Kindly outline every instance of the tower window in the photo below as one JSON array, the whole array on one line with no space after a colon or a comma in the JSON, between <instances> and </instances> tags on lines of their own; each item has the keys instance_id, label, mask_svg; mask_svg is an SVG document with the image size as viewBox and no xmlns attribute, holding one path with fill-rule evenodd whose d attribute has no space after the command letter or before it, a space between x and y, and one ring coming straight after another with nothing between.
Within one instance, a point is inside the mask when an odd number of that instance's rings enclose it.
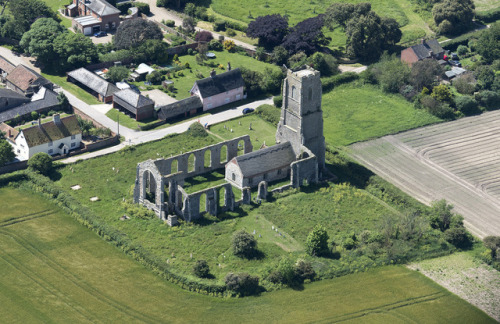
<instances>
[{"instance_id":1,"label":"tower window","mask_svg":"<svg viewBox=\"0 0 500 324\"><path fill-rule=\"evenodd\" d=\"M292 86L291 91L291 96L294 100L296 96L296 90L295 86Z\"/></svg>"}]
</instances>

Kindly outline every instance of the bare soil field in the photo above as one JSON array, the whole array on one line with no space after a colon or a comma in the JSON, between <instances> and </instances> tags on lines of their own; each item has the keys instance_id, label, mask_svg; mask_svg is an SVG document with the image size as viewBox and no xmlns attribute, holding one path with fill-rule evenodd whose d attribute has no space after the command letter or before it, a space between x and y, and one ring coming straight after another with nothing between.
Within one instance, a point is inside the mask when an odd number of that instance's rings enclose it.
<instances>
[{"instance_id":1,"label":"bare soil field","mask_svg":"<svg viewBox=\"0 0 500 324\"><path fill-rule=\"evenodd\" d=\"M444 199L455 206L455 211L463 215L468 229L476 235L482 238L488 235L500 235L500 111L494 111L477 116L465 118L459 120L421 128L398 134L383 137L375 140L353 144L349 148L349 152L357 161L417 199L427 204L435 200Z\"/></svg>"},{"instance_id":2,"label":"bare soil field","mask_svg":"<svg viewBox=\"0 0 500 324\"><path fill-rule=\"evenodd\" d=\"M408 268L419 271L450 291L486 312L489 315L500 322L500 273L476 259L469 252L460 252L452 255L418 262L408 265Z\"/></svg>"}]
</instances>

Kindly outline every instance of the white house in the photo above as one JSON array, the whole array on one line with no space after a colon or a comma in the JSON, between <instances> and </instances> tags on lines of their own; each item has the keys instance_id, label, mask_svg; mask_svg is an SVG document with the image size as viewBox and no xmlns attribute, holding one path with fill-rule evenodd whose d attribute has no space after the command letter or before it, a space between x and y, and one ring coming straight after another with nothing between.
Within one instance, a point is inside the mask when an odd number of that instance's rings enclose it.
<instances>
[{"instance_id":1,"label":"white house","mask_svg":"<svg viewBox=\"0 0 500 324\"><path fill-rule=\"evenodd\" d=\"M59 114L53 115L53 121L43 124L39 121L37 125L21 130L14 139L16 155L19 160L27 160L36 153L43 152L53 155L59 154L61 155L69 153L69 151L80 148L82 136L81 128L75 115L61 118Z\"/></svg>"}]
</instances>

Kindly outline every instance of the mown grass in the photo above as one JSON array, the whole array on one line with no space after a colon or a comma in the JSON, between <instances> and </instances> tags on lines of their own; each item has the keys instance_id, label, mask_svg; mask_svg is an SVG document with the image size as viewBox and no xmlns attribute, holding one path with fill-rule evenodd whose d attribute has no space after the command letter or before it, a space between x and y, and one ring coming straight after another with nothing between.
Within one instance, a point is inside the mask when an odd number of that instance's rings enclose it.
<instances>
[{"instance_id":1,"label":"mown grass","mask_svg":"<svg viewBox=\"0 0 500 324\"><path fill-rule=\"evenodd\" d=\"M210 131L219 136L225 140L249 134L254 150L259 149L264 143L268 146L271 146L275 144L276 127L270 123L262 119L256 114L253 113L248 115L237 118L211 126Z\"/></svg>"},{"instance_id":2,"label":"mown grass","mask_svg":"<svg viewBox=\"0 0 500 324\"><path fill-rule=\"evenodd\" d=\"M102 104L102 102L98 101L97 98L75 84L67 81L65 76L53 75L45 72L41 75L46 78L53 83L59 85L64 89L70 92L81 100L90 105L98 104Z\"/></svg>"},{"instance_id":3,"label":"mown grass","mask_svg":"<svg viewBox=\"0 0 500 324\"><path fill-rule=\"evenodd\" d=\"M70 28L72 25L72 20L60 14L58 10L61 8L64 8L64 6L72 3L72 1L68 0L43 0L48 6L56 12L61 19L61 24L67 28Z\"/></svg>"},{"instance_id":4,"label":"mown grass","mask_svg":"<svg viewBox=\"0 0 500 324\"><path fill-rule=\"evenodd\" d=\"M417 110L401 96L386 94L376 87L369 85L358 86L354 85L342 85L323 95L322 102L324 125L324 135L327 143L334 146L341 146L407 130L442 121L423 110Z\"/></svg>"},{"instance_id":5,"label":"mown grass","mask_svg":"<svg viewBox=\"0 0 500 324\"><path fill-rule=\"evenodd\" d=\"M308 284L303 291L288 289L264 294L259 297L236 299L219 299L185 291L175 285L165 281L129 258L40 197L29 192L3 188L0 192L0 201L20 202L4 206L0 212L0 223L7 217L20 217L27 214L48 209L52 211L51 215L0 228L0 265L2 272L0 279L0 310L4 322L97 322L108 321L133 322L161 322L232 323L241 322L250 323L275 322L298 323L317 321L331 322L341 320L356 322L362 319L372 322L403 322L410 318L425 322L448 323L493 323L492 319L481 311L452 294L417 272L400 267L384 267L366 272Z\"/></svg>"},{"instance_id":6,"label":"mown grass","mask_svg":"<svg viewBox=\"0 0 500 324\"><path fill-rule=\"evenodd\" d=\"M106 116L110 118L112 120L118 122L119 120L120 125L122 125L126 127L135 130L139 130L140 128L139 127L145 126L147 125L159 121L156 119L149 119L145 121L147 122L141 121L137 121L133 118L123 112L122 112L117 109L110 109L106 114Z\"/></svg>"}]
</instances>

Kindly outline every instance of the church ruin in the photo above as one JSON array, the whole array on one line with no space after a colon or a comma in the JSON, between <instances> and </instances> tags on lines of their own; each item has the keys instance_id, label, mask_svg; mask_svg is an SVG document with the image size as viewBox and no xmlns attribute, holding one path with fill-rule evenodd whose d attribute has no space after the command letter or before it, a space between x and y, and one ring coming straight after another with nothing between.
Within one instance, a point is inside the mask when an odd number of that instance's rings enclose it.
<instances>
[{"instance_id":1,"label":"church ruin","mask_svg":"<svg viewBox=\"0 0 500 324\"><path fill-rule=\"evenodd\" d=\"M165 159L148 160L138 164L134 193L134 202L139 203L152 210L162 219L173 223L178 215L186 221L191 221L201 217L200 208L200 199L205 194L205 211L212 215L220 213L251 202L251 188L258 187L257 199L265 199L267 195L267 182L289 178L291 183L277 190L299 187L305 183L318 183L325 166L325 142L323 134L323 123L321 105L322 90L319 72L307 66L296 70L288 70L286 78L283 83L283 105L281 109L281 115L276 134L276 145L254 151L249 135L247 135ZM185 179L198 175L211 172L225 167L225 177L226 183L189 194L183 188ZM242 190L242 197L238 200L233 196L232 185ZM238 156L238 144L243 141L243 155ZM194 155L194 167L189 168L188 160Z\"/></svg>"}]
</instances>

